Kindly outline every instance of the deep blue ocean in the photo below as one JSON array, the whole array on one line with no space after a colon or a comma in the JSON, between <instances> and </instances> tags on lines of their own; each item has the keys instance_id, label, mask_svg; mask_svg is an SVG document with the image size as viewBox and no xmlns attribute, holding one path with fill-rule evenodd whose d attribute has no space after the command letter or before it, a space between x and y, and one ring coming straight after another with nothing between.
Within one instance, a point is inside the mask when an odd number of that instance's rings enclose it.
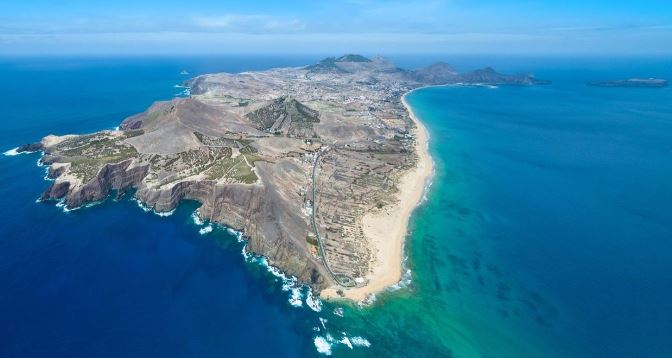
<instances>
[{"instance_id":1,"label":"deep blue ocean","mask_svg":"<svg viewBox=\"0 0 672 358\"><path fill-rule=\"evenodd\" d=\"M256 260L243 258L243 244L223 228L202 235L191 216L198 203L186 202L167 218L144 211L128 196L71 212L36 200L48 185L43 168L36 166L39 154L0 157L0 357L146 357L165 356L208 357L268 355L294 357L330 353L335 356L584 357L671 357L672 349L672 89L602 88L584 86L588 80L651 76L672 80L671 59L577 59L392 56L401 67L415 67L444 59L463 71L489 65L505 72L532 72L554 84L534 87L442 87L422 89L409 95L409 102L430 131L430 150L436 163L436 174L427 199L414 215L406 251L412 276L409 286L380 295L374 306L363 308L341 304L324 304L320 313L308 308L303 288L300 308L290 304L292 292L283 290L283 281ZM222 58L0 58L0 152L51 134L85 133L117 126L126 116L140 112L156 100L166 100L182 93L176 85L196 74L223 71L231 72L310 64L325 56L233 56ZM344 308L344 318L332 314L336 305Z\"/></svg>"}]
</instances>

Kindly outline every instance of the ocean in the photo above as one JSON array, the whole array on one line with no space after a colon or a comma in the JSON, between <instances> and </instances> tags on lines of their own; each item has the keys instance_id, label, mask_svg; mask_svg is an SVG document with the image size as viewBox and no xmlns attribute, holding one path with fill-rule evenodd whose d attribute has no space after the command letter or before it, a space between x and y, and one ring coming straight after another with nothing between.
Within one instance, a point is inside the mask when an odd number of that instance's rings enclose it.
<instances>
[{"instance_id":1,"label":"ocean","mask_svg":"<svg viewBox=\"0 0 672 358\"><path fill-rule=\"evenodd\" d=\"M392 56L404 68L445 60L464 70L490 65L504 72L533 72L553 85L532 87L438 87L421 89L408 96L409 104L427 127L436 171L425 201L414 213L405 250L407 272L401 283L364 308L342 303L314 303L309 292L247 252L235 233L193 219L198 203L184 202L169 216L159 216L138 206L131 194L67 213L53 203L35 202L48 183L43 168L36 166L39 155L0 156L0 342L0 357L232 356L360 356L555 357L672 356L672 215L668 205L672 200L672 88L597 88L583 85L588 80L651 76L672 79L672 61L664 59L576 59ZM309 64L324 56L233 56L214 58L115 58L17 57L0 59L0 149L4 151L51 134L84 133L116 127L126 116L142 111L154 101L185 95L178 85L192 75L222 71L233 72Z\"/></svg>"}]
</instances>

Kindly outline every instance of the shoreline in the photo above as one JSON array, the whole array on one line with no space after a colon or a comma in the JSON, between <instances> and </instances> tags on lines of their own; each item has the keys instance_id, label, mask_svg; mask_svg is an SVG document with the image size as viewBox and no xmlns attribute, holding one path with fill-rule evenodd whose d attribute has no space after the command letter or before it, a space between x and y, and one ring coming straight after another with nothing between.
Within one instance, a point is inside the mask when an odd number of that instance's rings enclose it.
<instances>
[{"instance_id":1,"label":"shoreline","mask_svg":"<svg viewBox=\"0 0 672 358\"><path fill-rule=\"evenodd\" d=\"M425 127L415 114L406 100L406 96L416 90L425 87L421 87L407 92L401 97L401 101L416 126L414 130L416 141L415 146L418 157L418 161L415 167L404 173L399 182L399 202L393 206L378 212L366 214L363 219L363 227L365 235L369 238L375 255L375 261L372 272L366 277L369 281L366 286L351 288L343 288L336 285L323 290L320 294L321 298L328 299L347 299L359 302L396 284L403 278L403 259L404 245L406 238L409 234L408 225L413 212L422 202L427 186L433 174L433 162L428 150L429 135ZM343 296L338 294L339 289L343 291Z\"/></svg>"}]
</instances>

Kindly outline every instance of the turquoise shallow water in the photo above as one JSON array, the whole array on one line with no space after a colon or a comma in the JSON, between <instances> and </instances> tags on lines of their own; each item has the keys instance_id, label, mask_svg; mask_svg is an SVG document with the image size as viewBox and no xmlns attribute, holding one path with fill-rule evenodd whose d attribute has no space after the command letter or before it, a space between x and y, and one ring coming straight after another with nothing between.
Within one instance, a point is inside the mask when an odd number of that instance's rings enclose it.
<instances>
[{"instance_id":1,"label":"turquoise shallow water","mask_svg":"<svg viewBox=\"0 0 672 358\"><path fill-rule=\"evenodd\" d=\"M251 355L320 356L316 345L335 356L584 357L671 357L672 306L671 219L672 89L603 89L583 86L585 80L651 75L672 78L669 61L640 59L614 61L472 58L457 59L457 67L467 70L487 63L507 71L532 71L555 82L552 86L484 88L446 87L422 89L409 95L408 100L428 128L437 171L426 202L415 211L406 248L410 282L395 291L378 295L374 305L364 309L342 304L325 304L320 313L308 308L306 290L282 290L288 285L254 260L245 260L235 236L220 228L202 235L190 216L197 204L187 202L168 218L144 212L129 197L69 213L35 200L46 186L43 169L35 166L37 154L0 158L0 356L247 356ZM49 133L82 133L115 126L126 116L142 110L155 100L168 99L182 91L172 86L185 79L179 73L183 68L194 74L219 71L239 71L311 63L323 56L287 57L60 59L13 58L0 60L0 76L12 85L0 87L0 146L6 150ZM398 59L401 66L424 65L434 58L405 56ZM301 307L291 305L292 294L300 295ZM344 307L344 318L333 314L334 307Z\"/></svg>"},{"instance_id":2,"label":"turquoise shallow water","mask_svg":"<svg viewBox=\"0 0 672 358\"><path fill-rule=\"evenodd\" d=\"M467 320L480 320L485 326L469 333L475 345L489 349L492 356L504 356L507 350L487 343L488 329L505 333L516 341L532 343L539 355L663 357L672 354L669 334L672 330L672 263L672 218L668 209L672 192L669 180L672 169L672 89L598 88L583 86L591 78L623 78L648 68L630 63L595 70L571 71L572 66L538 70L539 77L557 79L555 85L536 87L441 87L424 89L409 95L409 101L432 133L431 149L437 163L437 176L428 203L418 212L411 248L417 286L446 307L445 318L458 311ZM670 79L670 64L649 65L648 71Z\"/></svg>"}]
</instances>

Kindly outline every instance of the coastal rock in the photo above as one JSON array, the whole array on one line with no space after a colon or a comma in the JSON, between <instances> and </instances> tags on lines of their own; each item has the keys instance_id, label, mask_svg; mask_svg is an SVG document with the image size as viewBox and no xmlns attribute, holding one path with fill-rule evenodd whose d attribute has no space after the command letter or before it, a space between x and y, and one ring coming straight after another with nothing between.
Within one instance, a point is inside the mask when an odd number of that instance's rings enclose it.
<instances>
[{"instance_id":1,"label":"coastal rock","mask_svg":"<svg viewBox=\"0 0 672 358\"><path fill-rule=\"evenodd\" d=\"M430 85L433 84L446 84L460 81L460 76L456 70L450 65L444 62L440 62L429 66L414 70L409 72L409 77L413 80L421 83Z\"/></svg>"},{"instance_id":2,"label":"coastal rock","mask_svg":"<svg viewBox=\"0 0 672 358\"><path fill-rule=\"evenodd\" d=\"M603 87L650 87L659 88L668 86L668 81L663 79L649 78L630 78L632 79L618 80L611 80L591 81L586 84L590 86Z\"/></svg>"},{"instance_id":3,"label":"coastal rock","mask_svg":"<svg viewBox=\"0 0 672 358\"><path fill-rule=\"evenodd\" d=\"M147 173L147 166L143 166L130 168L131 160L126 161L114 164L108 164L104 165L93 179L84 185L74 185L70 179L60 179L61 176L56 177L56 181L52 185L42 196L43 200L66 198L66 208L76 208L87 203L101 200L108 196L112 189L122 192L139 184ZM65 172L65 167L60 167L54 170L54 175L58 174L61 175Z\"/></svg>"},{"instance_id":4,"label":"coastal rock","mask_svg":"<svg viewBox=\"0 0 672 358\"><path fill-rule=\"evenodd\" d=\"M525 74L527 75L507 75L501 74L490 67L473 71L459 75L459 81L465 83L495 85L533 85L550 84L551 81L535 79L533 75Z\"/></svg>"},{"instance_id":5,"label":"coastal rock","mask_svg":"<svg viewBox=\"0 0 672 358\"><path fill-rule=\"evenodd\" d=\"M34 152L39 151L43 149L43 146L39 143L33 143L31 144L25 144L20 146L15 150L19 153L30 152Z\"/></svg>"},{"instance_id":6,"label":"coastal rock","mask_svg":"<svg viewBox=\"0 0 672 358\"><path fill-rule=\"evenodd\" d=\"M62 181L54 183L41 195L40 199L41 201L55 199L59 199L64 197L69 193L70 183L66 181Z\"/></svg>"}]
</instances>

